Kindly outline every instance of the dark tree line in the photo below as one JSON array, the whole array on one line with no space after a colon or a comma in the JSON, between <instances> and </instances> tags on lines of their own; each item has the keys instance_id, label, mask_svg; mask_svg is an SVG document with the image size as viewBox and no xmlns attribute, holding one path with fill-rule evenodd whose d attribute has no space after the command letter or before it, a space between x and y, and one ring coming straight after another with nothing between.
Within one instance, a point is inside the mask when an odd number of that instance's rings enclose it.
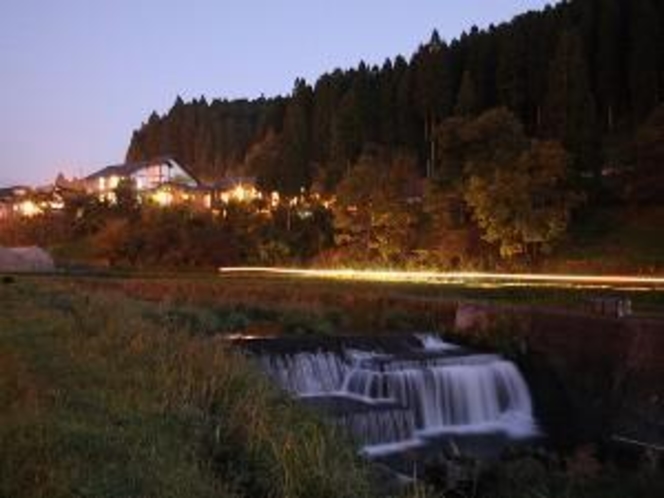
<instances>
[{"instance_id":1,"label":"dark tree line","mask_svg":"<svg viewBox=\"0 0 664 498\"><path fill-rule=\"evenodd\" d=\"M312 86L298 79L290 96L282 98L208 102L203 98L185 104L180 98L165 116L154 114L133 136L127 157L129 161L170 153L207 180L213 180L228 174L256 175L264 187L291 193L313 186L332 191L369 146L379 146L395 151L407 151L416 157L419 174L433 179L461 173L446 170L438 151L441 130L449 125L449 119L472 118L492 108L506 107L518 118L530 138L562 142L571 159L571 177L590 190L598 185L601 169L608 165L638 166L635 148L638 127L645 123L664 95L664 0L575 0L522 15L507 23L481 30L474 28L448 43L435 32L408 60L400 55L378 66L361 63L356 68L325 73Z\"/></svg>"}]
</instances>

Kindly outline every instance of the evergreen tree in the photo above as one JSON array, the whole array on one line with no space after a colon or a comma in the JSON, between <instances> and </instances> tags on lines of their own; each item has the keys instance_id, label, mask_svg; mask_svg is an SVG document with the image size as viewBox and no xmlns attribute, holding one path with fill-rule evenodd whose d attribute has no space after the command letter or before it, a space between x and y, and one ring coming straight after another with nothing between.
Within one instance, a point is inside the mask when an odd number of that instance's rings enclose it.
<instances>
[{"instance_id":1,"label":"evergreen tree","mask_svg":"<svg viewBox=\"0 0 664 498\"><path fill-rule=\"evenodd\" d=\"M283 153L282 177L279 183L282 191L288 194L298 194L302 188L308 188L312 180L311 161L311 126L312 90L302 78L295 81L293 93L285 114L282 145Z\"/></svg>"},{"instance_id":2,"label":"evergreen tree","mask_svg":"<svg viewBox=\"0 0 664 498\"><path fill-rule=\"evenodd\" d=\"M580 37L573 31L564 31L561 35L555 55L549 69L549 82L544 111L544 120L546 136L561 140L565 146L573 155L574 169L578 177L594 175L598 165L598 146L595 111L595 105L589 82L588 69L584 55Z\"/></svg>"},{"instance_id":3,"label":"evergreen tree","mask_svg":"<svg viewBox=\"0 0 664 498\"><path fill-rule=\"evenodd\" d=\"M397 100L398 96L398 80L391 61L387 58L380 72L380 77L378 89L379 95L379 127L380 143L384 144L388 146L398 144L397 116L398 112Z\"/></svg>"},{"instance_id":4,"label":"evergreen tree","mask_svg":"<svg viewBox=\"0 0 664 498\"><path fill-rule=\"evenodd\" d=\"M508 108L523 120L526 116L528 92L527 87L527 49L528 43L521 27L521 23L516 23L512 30L501 34L498 66L497 67L497 89L499 102Z\"/></svg>"},{"instance_id":5,"label":"evergreen tree","mask_svg":"<svg viewBox=\"0 0 664 498\"><path fill-rule=\"evenodd\" d=\"M620 21L621 17L620 5L618 0L601 0L600 4L597 34L597 75L598 103L602 111L603 120L606 128L610 130L614 128L617 115L620 111L622 78L621 57L622 48L621 43Z\"/></svg>"},{"instance_id":6,"label":"evergreen tree","mask_svg":"<svg viewBox=\"0 0 664 498\"><path fill-rule=\"evenodd\" d=\"M362 125L359 107L356 101L356 95L354 91L348 90L341 100L334 120L331 139L331 159L332 167L342 173L349 168L351 163L355 161L362 149Z\"/></svg>"},{"instance_id":7,"label":"evergreen tree","mask_svg":"<svg viewBox=\"0 0 664 498\"><path fill-rule=\"evenodd\" d=\"M473 116L479 109L476 86L470 71L466 70L464 73L458 95L455 110L455 114L459 116Z\"/></svg>"},{"instance_id":8,"label":"evergreen tree","mask_svg":"<svg viewBox=\"0 0 664 498\"><path fill-rule=\"evenodd\" d=\"M634 118L637 123L644 119L659 101L659 79L658 68L660 59L657 52L662 49L661 38L662 34L658 14L651 0L631 0L630 45L629 75L631 103Z\"/></svg>"},{"instance_id":9,"label":"evergreen tree","mask_svg":"<svg viewBox=\"0 0 664 498\"><path fill-rule=\"evenodd\" d=\"M413 101L414 85L414 72L403 57L396 57L394 65L395 81L397 96L397 115L396 119L398 136L397 143L407 147L412 150L417 150L422 139L421 128L417 115Z\"/></svg>"},{"instance_id":10,"label":"evergreen tree","mask_svg":"<svg viewBox=\"0 0 664 498\"><path fill-rule=\"evenodd\" d=\"M421 47L413 58L412 64L415 79L414 92L414 100L421 121L423 125L423 139L427 152L427 176L432 176L435 162L435 141L433 137L433 129L443 116L449 115L453 104L453 98L451 88L451 83L447 70L447 46L441 39L438 33L435 29L429 42Z\"/></svg>"},{"instance_id":11,"label":"evergreen tree","mask_svg":"<svg viewBox=\"0 0 664 498\"><path fill-rule=\"evenodd\" d=\"M313 101L312 134L312 149L313 159L320 164L327 164L330 158L331 152L331 139L335 114L336 113L339 101L343 92L344 76L342 72L338 70L331 74L322 76L315 85Z\"/></svg>"}]
</instances>

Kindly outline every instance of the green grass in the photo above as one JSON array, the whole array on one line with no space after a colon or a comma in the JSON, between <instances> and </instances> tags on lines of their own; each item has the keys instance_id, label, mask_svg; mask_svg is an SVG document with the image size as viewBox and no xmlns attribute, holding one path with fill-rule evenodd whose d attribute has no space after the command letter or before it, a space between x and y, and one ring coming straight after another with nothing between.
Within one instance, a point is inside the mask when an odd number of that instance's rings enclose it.
<instances>
[{"instance_id":1,"label":"green grass","mask_svg":"<svg viewBox=\"0 0 664 498\"><path fill-rule=\"evenodd\" d=\"M276 310L276 315L287 309L308 309L322 313L331 311L341 315L341 327L362 325L383 326L385 322L398 318L388 316L402 309L408 311L409 303L426 302L433 304L455 303L461 301L476 301L506 305L552 307L581 310L586 308L589 299L609 295L630 298L635 313L656 311L664 312L664 290L633 290L625 289L534 287L525 286L499 287L453 284L374 282L351 281L269 275L229 275L204 274L200 275L163 275L145 278L138 275L128 279L109 278L97 283L102 286L118 286L133 295L154 299L167 295L177 302L198 303L213 306L220 302L252 308ZM417 327L427 323L413 323ZM393 305L398 302L399 309Z\"/></svg>"},{"instance_id":2,"label":"green grass","mask_svg":"<svg viewBox=\"0 0 664 498\"><path fill-rule=\"evenodd\" d=\"M0 497L229 497L370 496L372 492L366 466L356 458L353 448L333 430L276 391L245 358L229 350L224 341L183 330L175 323L168 327L168 306L143 303L114 294L83 291L62 281L20 281L0 286L0 477Z\"/></svg>"}]
</instances>

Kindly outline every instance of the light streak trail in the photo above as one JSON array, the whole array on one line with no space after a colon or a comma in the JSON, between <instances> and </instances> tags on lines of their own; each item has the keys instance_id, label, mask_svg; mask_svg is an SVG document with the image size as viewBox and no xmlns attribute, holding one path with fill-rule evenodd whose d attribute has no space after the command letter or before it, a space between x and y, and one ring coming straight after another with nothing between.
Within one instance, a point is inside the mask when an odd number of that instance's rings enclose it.
<instances>
[{"instance_id":1,"label":"light streak trail","mask_svg":"<svg viewBox=\"0 0 664 498\"><path fill-rule=\"evenodd\" d=\"M654 277L623 275L590 275L522 273L518 274L506 273L410 271L366 270L305 269L278 267L225 267L219 269L221 274L252 274L275 275L344 280L387 282L458 284L473 286L519 286L588 287L620 288L630 290L664 290L664 277Z\"/></svg>"}]
</instances>

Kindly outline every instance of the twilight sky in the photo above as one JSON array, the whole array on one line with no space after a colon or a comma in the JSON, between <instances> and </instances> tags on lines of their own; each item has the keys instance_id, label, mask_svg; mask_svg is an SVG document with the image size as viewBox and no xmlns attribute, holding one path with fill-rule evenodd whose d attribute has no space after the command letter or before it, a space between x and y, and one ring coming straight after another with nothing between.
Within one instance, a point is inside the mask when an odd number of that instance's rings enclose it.
<instances>
[{"instance_id":1,"label":"twilight sky","mask_svg":"<svg viewBox=\"0 0 664 498\"><path fill-rule=\"evenodd\" d=\"M475 24L481 28L510 19L518 13L541 8L551 0L0 0L0 187L16 184L38 184L52 181L60 170L68 176L88 174L108 164L122 162L133 130L153 111L166 113L179 93L185 100L204 95L210 99L267 96L289 93L296 77L304 77L312 84L323 72L357 65L361 59L374 65L399 54L409 57L421 42L428 40L433 27L448 41Z\"/></svg>"}]
</instances>

